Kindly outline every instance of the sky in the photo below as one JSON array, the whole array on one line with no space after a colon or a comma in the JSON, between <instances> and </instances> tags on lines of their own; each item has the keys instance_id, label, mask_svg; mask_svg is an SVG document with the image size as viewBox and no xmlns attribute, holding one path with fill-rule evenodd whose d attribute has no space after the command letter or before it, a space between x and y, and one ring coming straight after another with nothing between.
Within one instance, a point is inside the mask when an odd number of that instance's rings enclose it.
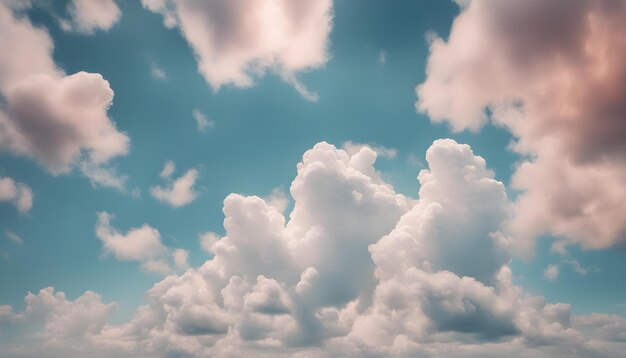
<instances>
[{"instance_id":1,"label":"sky","mask_svg":"<svg viewBox=\"0 0 626 358\"><path fill-rule=\"evenodd\" d=\"M132 1L99 0L33 1L0 0L0 205L0 355L8 357L53 356L81 357L328 356L579 356L618 357L626 346L626 250L626 2L621 0L495 1L485 0L425 1L152 0Z\"/></svg>"}]
</instances>

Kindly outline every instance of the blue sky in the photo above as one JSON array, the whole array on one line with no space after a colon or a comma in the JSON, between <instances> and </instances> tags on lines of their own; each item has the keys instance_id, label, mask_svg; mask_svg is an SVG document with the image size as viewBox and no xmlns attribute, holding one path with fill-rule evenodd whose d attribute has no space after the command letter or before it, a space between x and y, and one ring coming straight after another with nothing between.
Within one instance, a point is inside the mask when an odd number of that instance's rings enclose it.
<instances>
[{"instance_id":1,"label":"blue sky","mask_svg":"<svg viewBox=\"0 0 626 358\"><path fill-rule=\"evenodd\" d=\"M92 183L75 167L67 173L54 174L32 157L1 144L0 175L28 185L34 194L32 208L23 213L9 202L0 202L0 288L0 303L18 312L28 309L23 296L49 286L73 300L89 290L100 294L102 302L118 302L107 322L120 325L132 319L138 306L151 302L145 293L165 276L145 269L139 259L120 260L119 252L108 250L96 231L99 211L113 215L110 225L122 235L145 224L159 231L163 247L188 250L188 263L169 272L179 276L188 268L194 270L215 255L201 249L199 234L210 231L225 236L223 202L230 193L268 198L275 188L288 198L287 216L295 204L288 192L304 153L323 140L340 148L347 142L392 150L394 155L379 155L375 165L383 180L407 198L418 199L420 170L429 169L424 154L437 138L450 138L470 146L474 155L484 158L495 179L503 183L512 206L522 192L510 185L520 163L549 156L539 150L530 155L511 147L511 142L531 136L524 129L493 120L471 130L456 131L451 128L459 123L454 113L443 114L445 123L434 123L442 110L428 103L417 109L416 86L436 80L434 72L429 74L427 64L434 60L433 33L440 37L450 55L457 48L449 38L452 24L461 13L475 14L487 5L477 0L464 7L450 1L398 1L391 4L377 1L338 1L331 4L332 23L326 39L327 55L322 64L291 71L276 64L253 76L253 85L244 88L228 82L216 90L213 82L197 70L202 58L178 26L185 21L180 13L176 27L164 26L165 9L150 11L150 6L133 1L116 2L121 14L108 28L86 33L75 24L63 29L63 19L71 19L70 2L36 2L31 8L6 10L47 31L53 44L52 61L68 75L82 71L101 74L115 94L107 113L117 129L131 139L128 154L114 157L104 165L126 179L121 190ZM622 277L626 269L623 235L608 236L605 244L593 246L593 234L580 238L554 223L527 240L538 243L531 253L510 252L513 283L530 295L543 296L548 303L569 303L573 315L596 313L626 315L626 290ZM177 179L191 169L198 170L193 199L178 208L156 199L150 189ZM306 100L280 73L294 74L302 85L319 96L317 101ZM11 339L26 337L24 332L6 323L6 331L23 332L0 338L0 343L13 348ZM199 131L192 111L201 111L212 124ZM167 160L175 163L175 172L166 180L158 176ZM486 94L499 89L487 81L467 90L484 88ZM558 274L551 280L544 275L548 265L558 265ZM479 251L466 253L474 263L485 259ZM552 245L560 240L568 243L560 254ZM515 94L531 103L532 95L521 90ZM623 163L616 159L611 168L620 173ZM454 94L444 108L454 108ZM623 213L611 217L616 226ZM533 184L521 184L531 193ZM15 233L22 242L8 237ZM488 104L487 113L497 111ZM162 78L153 73L158 68Z\"/></svg>"}]
</instances>

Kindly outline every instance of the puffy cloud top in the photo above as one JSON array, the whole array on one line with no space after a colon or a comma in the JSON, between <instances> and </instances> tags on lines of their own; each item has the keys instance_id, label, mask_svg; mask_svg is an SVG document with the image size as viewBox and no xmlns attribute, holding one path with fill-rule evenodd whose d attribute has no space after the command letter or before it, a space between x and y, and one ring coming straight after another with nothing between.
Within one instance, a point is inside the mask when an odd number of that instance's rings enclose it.
<instances>
[{"instance_id":1,"label":"puffy cloud top","mask_svg":"<svg viewBox=\"0 0 626 358\"><path fill-rule=\"evenodd\" d=\"M146 292L149 303L140 307L128 323L103 325L101 313L109 309L91 292L71 302L48 289L27 297L27 301L45 300L51 304L29 304L25 311L14 313L11 307L0 307L0 318L19 324L19 317L37 316L29 311L56 312L54 306L68 307L63 311L85 310L81 326L86 334L47 334L38 336L49 346L53 336L72 352L100 352L106 355L229 356L422 356L426 355L477 356L527 355L538 356L618 356L624 346L619 328L625 325L623 317L598 315L573 316L568 304L547 304L542 298L526 294L511 282L512 274L498 232L510 213L503 185L494 179L481 157L475 155L469 146L439 139L427 152L428 169L421 171L419 198L414 201L394 192L373 167L377 154L365 145L352 154L323 142L305 153L290 189L295 206L287 220L278 207L268 204L261 197L230 194L223 202L225 237L206 232L200 236L202 247L213 256L201 266L163 279ZM101 213L97 233L120 259L148 260L164 250L157 230L145 225L123 235L110 227L108 215ZM45 312L38 321L66 327ZM186 262L186 254L174 251L172 261Z\"/></svg>"},{"instance_id":2,"label":"puffy cloud top","mask_svg":"<svg viewBox=\"0 0 626 358\"><path fill-rule=\"evenodd\" d=\"M535 237L546 231L588 248L603 248L626 240L626 189L623 184L626 171L626 106L626 70L623 65L626 60L626 42L621 34L626 30L626 4L622 1L539 1L499 2L474 0L463 2L461 12L454 22L447 41L437 37L432 38L426 79L417 89L417 109L427 113L434 122L446 121L456 130L477 130L489 120L509 130L515 136L514 150L530 158L519 166L512 185L523 191L516 208L518 214L511 225L512 233L525 240L517 245L527 253Z\"/></svg>"}]
</instances>

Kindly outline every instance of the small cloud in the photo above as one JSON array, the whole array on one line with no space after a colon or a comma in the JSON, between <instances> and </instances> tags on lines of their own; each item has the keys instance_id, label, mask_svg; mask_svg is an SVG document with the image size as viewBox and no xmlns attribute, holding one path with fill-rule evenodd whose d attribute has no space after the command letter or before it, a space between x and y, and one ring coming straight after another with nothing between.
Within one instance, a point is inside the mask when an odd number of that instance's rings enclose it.
<instances>
[{"instance_id":1,"label":"small cloud","mask_svg":"<svg viewBox=\"0 0 626 358\"><path fill-rule=\"evenodd\" d=\"M150 73L153 78L159 80L163 81L167 79L167 75L163 69L153 61L151 61L150 66Z\"/></svg>"},{"instance_id":2,"label":"small cloud","mask_svg":"<svg viewBox=\"0 0 626 358\"><path fill-rule=\"evenodd\" d=\"M18 210L22 213L28 212L32 208L33 196L32 189L26 184L17 182L9 177L0 177L0 202L8 201L13 203Z\"/></svg>"},{"instance_id":3,"label":"small cloud","mask_svg":"<svg viewBox=\"0 0 626 358\"><path fill-rule=\"evenodd\" d=\"M213 128L215 124L214 121L208 119L208 117L198 109L193 109L192 114L197 124L197 128L199 132L204 133L208 130L207 129Z\"/></svg>"},{"instance_id":4,"label":"small cloud","mask_svg":"<svg viewBox=\"0 0 626 358\"><path fill-rule=\"evenodd\" d=\"M382 65L386 64L387 60L387 52L383 50L380 50L378 58L378 63Z\"/></svg>"},{"instance_id":5,"label":"small cloud","mask_svg":"<svg viewBox=\"0 0 626 358\"><path fill-rule=\"evenodd\" d=\"M175 180L170 179L175 167L174 163L168 160L165 164L163 169L160 174L161 177L166 180L166 185L162 186L154 186L150 188L150 193L154 198L171 206L177 208L184 206L193 202L198 195L194 188L195 183L199 175L198 169L190 169L182 176Z\"/></svg>"},{"instance_id":6,"label":"small cloud","mask_svg":"<svg viewBox=\"0 0 626 358\"><path fill-rule=\"evenodd\" d=\"M6 237L13 241L14 242L20 244L24 243L23 242L22 238L12 231L8 230L6 230L5 233Z\"/></svg>"},{"instance_id":7,"label":"small cloud","mask_svg":"<svg viewBox=\"0 0 626 358\"><path fill-rule=\"evenodd\" d=\"M170 177L173 173L175 170L175 164L173 161L169 160L165 163L165 164L160 174L159 174L161 178L166 179Z\"/></svg>"},{"instance_id":8,"label":"small cloud","mask_svg":"<svg viewBox=\"0 0 626 358\"><path fill-rule=\"evenodd\" d=\"M564 259L563 262L571 266L572 266L572 268L575 272L580 274L585 275L587 274L587 269L584 268L577 260L571 259Z\"/></svg>"},{"instance_id":9,"label":"small cloud","mask_svg":"<svg viewBox=\"0 0 626 358\"><path fill-rule=\"evenodd\" d=\"M92 35L96 30L108 31L114 24L118 22L121 16L121 11L114 0L100 0L96 1L90 0L74 0L66 6L70 19L59 19L59 24L62 30L66 32L74 32L85 35Z\"/></svg>"},{"instance_id":10,"label":"small cloud","mask_svg":"<svg viewBox=\"0 0 626 358\"><path fill-rule=\"evenodd\" d=\"M544 271L544 278L549 281L554 281L558 278L559 272L559 266L556 264L550 264L552 265L548 265Z\"/></svg>"}]
</instances>

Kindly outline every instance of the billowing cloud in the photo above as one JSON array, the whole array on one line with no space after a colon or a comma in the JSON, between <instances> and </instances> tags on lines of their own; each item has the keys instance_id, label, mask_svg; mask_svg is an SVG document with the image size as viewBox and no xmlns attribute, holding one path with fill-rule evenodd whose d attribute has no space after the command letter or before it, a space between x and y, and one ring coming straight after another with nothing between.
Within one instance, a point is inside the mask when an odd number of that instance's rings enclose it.
<instances>
[{"instance_id":1,"label":"billowing cloud","mask_svg":"<svg viewBox=\"0 0 626 358\"><path fill-rule=\"evenodd\" d=\"M54 175L66 173L77 168L95 184L123 189L124 178L106 164L115 157L126 155L129 150L129 138L117 129L114 123L107 115L107 111L112 102L113 93L108 82L99 74L81 72L67 76L52 61L52 40L45 30L32 25L27 17L16 15L0 2L0 46L5 50L0 53L0 92L3 101L0 107L0 150L9 152L35 160Z\"/></svg>"},{"instance_id":2,"label":"billowing cloud","mask_svg":"<svg viewBox=\"0 0 626 358\"><path fill-rule=\"evenodd\" d=\"M219 1L175 0L141 0L144 7L163 16L165 25L170 28L177 27L194 51L197 58L199 71L215 91L228 83L240 87L248 87L252 85L255 77L260 77L268 70L276 72L288 83L293 85L306 99L315 100L317 95L308 91L297 79L297 73L317 68L325 64L328 59L328 38L332 21L332 0L318 0L299 2L280 0L267 0L255 1L243 0L223 2Z\"/></svg>"},{"instance_id":3,"label":"billowing cloud","mask_svg":"<svg viewBox=\"0 0 626 358\"><path fill-rule=\"evenodd\" d=\"M102 241L105 254L112 254L117 260L132 261L137 261L141 263L144 270L162 274L167 274L173 271L172 264L179 268L185 268L187 265L187 252L181 249L171 250L162 243L161 236L158 230L146 224L139 227L130 229L124 234L115 229L111 224L112 215L106 212L99 212L96 227L96 236Z\"/></svg>"},{"instance_id":4,"label":"billowing cloud","mask_svg":"<svg viewBox=\"0 0 626 358\"><path fill-rule=\"evenodd\" d=\"M17 182L9 177L0 177L0 202L12 202L20 212L28 212L32 208L33 196L32 188L26 184Z\"/></svg>"},{"instance_id":5,"label":"billowing cloud","mask_svg":"<svg viewBox=\"0 0 626 358\"><path fill-rule=\"evenodd\" d=\"M512 180L514 187L522 192L516 206L517 215L510 226L511 233L520 239L516 244L521 252L530 252L535 237L546 232L586 248L603 248L626 241L626 147L626 67L626 42L621 34L626 30L626 3L619 1L582 0L545 2L538 0L511 2L472 0L461 2L461 13L454 21L447 41L435 36L431 39L426 81L417 87L417 110L427 113L434 122L447 121L454 130L477 130L489 121L510 131L515 138L513 149L527 158L519 166Z\"/></svg>"},{"instance_id":6,"label":"billowing cloud","mask_svg":"<svg viewBox=\"0 0 626 358\"><path fill-rule=\"evenodd\" d=\"M114 0L74 0L66 6L70 19L61 21L61 27L66 31L71 31L87 35L92 34L98 30L107 31L121 18L121 11Z\"/></svg>"},{"instance_id":7,"label":"billowing cloud","mask_svg":"<svg viewBox=\"0 0 626 358\"><path fill-rule=\"evenodd\" d=\"M97 316L92 331L81 338L82 346L68 340L66 347L73 352L105 352L119 356L338 356L619 356L625 347L622 329L626 324L624 317L603 315L573 316L569 304L547 304L542 297L529 295L511 282L512 274L499 230L511 213L503 184L495 180L481 157L474 155L470 147L448 139L434 142L426 156L428 167L419 174L420 189L417 201L396 193L374 168L377 153L365 146L352 155L327 143L320 143L305 153L290 190L295 205L287 220L282 212L259 197L230 194L224 201L224 237L208 232L200 235L201 246L213 256L200 267L187 269L182 275L170 275L147 291L148 304L139 307L130 322L102 324ZM132 230L123 238L103 222L104 234L122 242L135 235L158 236L150 226ZM120 255L143 259L146 252L162 252L162 244L153 249L133 249ZM7 306L5 317L22 316Z\"/></svg>"},{"instance_id":8,"label":"billowing cloud","mask_svg":"<svg viewBox=\"0 0 626 358\"><path fill-rule=\"evenodd\" d=\"M187 205L194 201L198 194L194 187L199 175L199 171L196 169L190 169L182 176L174 180L170 179L175 169L175 164L171 161L167 161L160 175L167 182L167 186L154 186L150 188L150 193L154 198L171 206L177 208Z\"/></svg>"}]
</instances>

